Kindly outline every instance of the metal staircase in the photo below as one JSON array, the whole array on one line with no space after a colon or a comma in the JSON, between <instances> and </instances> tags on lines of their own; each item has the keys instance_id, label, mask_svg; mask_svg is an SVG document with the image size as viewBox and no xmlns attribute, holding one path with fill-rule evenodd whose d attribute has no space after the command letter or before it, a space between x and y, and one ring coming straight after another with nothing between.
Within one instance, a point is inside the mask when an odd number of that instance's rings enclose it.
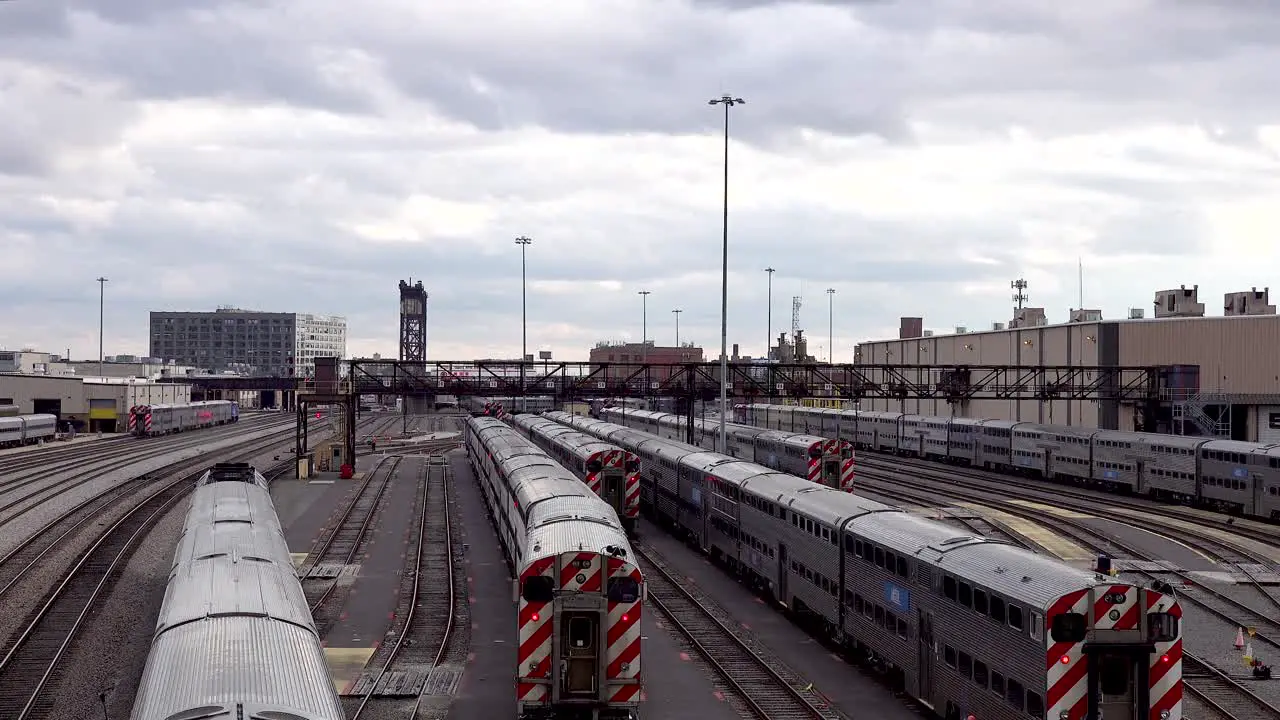
<instances>
[{"instance_id":1,"label":"metal staircase","mask_svg":"<svg viewBox=\"0 0 1280 720\"><path fill-rule=\"evenodd\" d=\"M1187 423L1195 427L1202 436L1231 438L1231 404L1229 398L1220 393L1196 393L1172 404L1172 417L1175 428L1179 428L1182 434L1187 434ZM1212 411L1208 410L1209 405L1218 408Z\"/></svg>"}]
</instances>

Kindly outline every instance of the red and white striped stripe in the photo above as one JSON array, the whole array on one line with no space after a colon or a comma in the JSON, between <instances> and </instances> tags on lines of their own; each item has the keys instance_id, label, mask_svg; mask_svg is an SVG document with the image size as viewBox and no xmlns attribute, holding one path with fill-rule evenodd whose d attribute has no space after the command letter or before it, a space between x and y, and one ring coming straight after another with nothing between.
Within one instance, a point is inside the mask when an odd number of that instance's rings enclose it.
<instances>
[{"instance_id":1,"label":"red and white striped stripe","mask_svg":"<svg viewBox=\"0 0 1280 720\"><path fill-rule=\"evenodd\" d=\"M562 592L578 592L597 593L601 591L602 585L602 573L601 562L602 556L594 552L568 552L561 554L560 587Z\"/></svg>"},{"instance_id":2,"label":"red and white striped stripe","mask_svg":"<svg viewBox=\"0 0 1280 720\"><path fill-rule=\"evenodd\" d=\"M130 408L127 426L127 432L131 434L136 431L137 419L137 405Z\"/></svg>"},{"instance_id":3,"label":"red and white striped stripe","mask_svg":"<svg viewBox=\"0 0 1280 720\"><path fill-rule=\"evenodd\" d=\"M1149 720L1161 720L1161 712L1168 711L1168 720L1180 720L1183 716L1183 685L1182 670L1183 648L1180 628L1178 637L1171 641L1155 643L1150 662L1149 675ZM1176 601L1152 590L1144 590L1146 612L1167 612L1181 620L1182 614L1180 606Z\"/></svg>"},{"instance_id":4,"label":"red and white striped stripe","mask_svg":"<svg viewBox=\"0 0 1280 720\"><path fill-rule=\"evenodd\" d=\"M821 463L820 459L816 459L810 458L808 462L808 479L809 481L821 484L822 480L821 475Z\"/></svg>"},{"instance_id":5,"label":"red and white striped stripe","mask_svg":"<svg viewBox=\"0 0 1280 720\"><path fill-rule=\"evenodd\" d=\"M550 694L553 630L550 603L527 602L522 595L519 601L518 618L517 700L521 704L547 704L550 700ZM520 575L521 584L529 577L540 576L555 576L555 557L547 557L533 561Z\"/></svg>"},{"instance_id":6,"label":"red and white striped stripe","mask_svg":"<svg viewBox=\"0 0 1280 720\"><path fill-rule=\"evenodd\" d=\"M639 517L641 486L639 472L626 475L625 488L625 514L627 518L635 518Z\"/></svg>"},{"instance_id":7,"label":"red and white striped stripe","mask_svg":"<svg viewBox=\"0 0 1280 720\"><path fill-rule=\"evenodd\" d=\"M1134 630L1139 627L1140 617L1140 610L1138 602L1138 588L1127 585L1113 585L1109 587L1098 587L1094 589L1094 611L1092 621L1092 628L1098 630ZM1108 597L1120 596L1124 599L1120 602L1112 602Z\"/></svg>"},{"instance_id":8,"label":"red and white striped stripe","mask_svg":"<svg viewBox=\"0 0 1280 720\"><path fill-rule=\"evenodd\" d=\"M142 408L144 420L144 433L150 434L152 430L152 410L149 406Z\"/></svg>"},{"instance_id":9,"label":"red and white striped stripe","mask_svg":"<svg viewBox=\"0 0 1280 720\"><path fill-rule=\"evenodd\" d=\"M634 602L608 602L606 696L610 704L638 704L640 700L641 682L641 598L639 594ZM610 578L630 577L638 583L643 582L639 569L620 558L609 557L607 561Z\"/></svg>"},{"instance_id":10,"label":"red and white striped stripe","mask_svg":"<svg viewBox=\"0 0 1280 720\"><path fill-rule=\"evenodd\" d=\"M1047 712L1044 717L1067 720L1083 720L1088 706L1088 684L1087 659L1083 651L1083 642L1054 642L1051 633L1045 631L1046 650L1047 688L1046 700ZM1070 592L1053 604L1046 615L1045 626L1051 628L1054 616L1067 613L1089 614L1090 604L1089 589Z\"/></svg>"}]
</instances>

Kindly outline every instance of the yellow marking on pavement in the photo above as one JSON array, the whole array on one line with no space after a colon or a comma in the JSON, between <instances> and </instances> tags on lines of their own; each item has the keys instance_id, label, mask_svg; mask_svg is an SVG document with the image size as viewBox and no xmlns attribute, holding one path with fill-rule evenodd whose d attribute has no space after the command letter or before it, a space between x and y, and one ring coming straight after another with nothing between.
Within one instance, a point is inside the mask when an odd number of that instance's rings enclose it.
<instances>
[{"instance_id":1,"label":"yellow marking on pavement","mask_svg":"<svg viewBox=\"0 0 1280 720\"><path fill-rule=\"evenodd\" d=\"M1238 534L1214 528L1206 527L1187 521L1128 508L1115 508L1113 512L1139 520L1151 526L1182 529L1222 540L1229 544L1242 547L1267 558L1272 562L1280 563L1280 548L1269 546Z\"/></svg>"},{"instance_id":2,"label":"yellow marking on pavement","mask_svg":"<svg viewBox=\"0 0 1280 720\"><path fill-rule=\"evenodd\" d=\"M330 648L326 647L325 652L335 689L340 694L359 677L369 659L377 651L375 647L357 648Z\"/></svg>"},{"instance_id":3,"label":"yellow marking on pavement","mask_svg":"<svg viewBox=\"0 0 1280 720\"><path fill-rule=\"evenodd\" d=\"M975 503L957 502L957 506L973 510L985 517L1001 524L1018 534L1041 546L1047 551L1065 562L1091 562L1093 558L1090 552L1080 545L1053 532L1034 522L1000 510Z\"/></svg>"},{"instance_id":4,"label":"yellow marking on pavement","mask_svg":"<svg viewBox=\"0 0 1280 720\"><path fill-rule=\"evenodd\" d=\"M1035 510L1052 514L1061 517L1071 519L1085 519L1095 517L1094 515L1087 514L1055 506L1019 499L1010 499L1008 502Z\"/></svg>"},{"instance_id":5,"label":"yellow marking on pavement","mask_svg":"<svg viewBox=\"0 0 1280 720\"><path fill-rule=\"evenodd\" d=\"M309 553L303 552L299 553L290 553L291 560L295 568L302 566Z\"/></svg>"}]
</instances>

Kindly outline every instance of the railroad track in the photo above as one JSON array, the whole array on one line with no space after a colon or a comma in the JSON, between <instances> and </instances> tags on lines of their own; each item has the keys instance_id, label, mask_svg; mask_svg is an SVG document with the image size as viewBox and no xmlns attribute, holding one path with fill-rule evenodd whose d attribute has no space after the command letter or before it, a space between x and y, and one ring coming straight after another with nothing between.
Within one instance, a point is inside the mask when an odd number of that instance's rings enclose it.
<instances>
[{"instance_id":1,"label":"railroad track","mask_svg":"<svg viewBox=\"0 0 1280 720\"><path fill-rule=\"evenodd\" d=\"M32 720L50 715L55 700L42 692L61 668L61 664L78 632L84 627L96 603L112 585L115 578L152 527L190 491L205 468L164 484L103 530L89 548L82 553L43 603L32 615L0 661L0 716L8 720ZM280 441L273 440L237 450L231 459L249 459ZM291 467L291 462L272 469L281 472Z\"/></svg>"},{"instance_id":2,"label":"railroad track","mask_svg":"<svg viewBox=\"0 0 1280 720\"><path fill-rule=\"evenodd\" d=\"M1129 545L1080 522L993 498L969 496L956 491L931 487L904 491L900 487L884 494L901 497L926 498L950 497L976 501L1027 519L1057 531L1065 538L1073 541L1094 552L1114 554L1116 548L1133 557L1149 560L1148 556ZM1255 713L1245 716L1252 720L1262 717L1280 718L1280 709L1255 694L1246 686L1234 680L1217 668L1186 650L1184 644L1184 687L1194 694L1214 695L1208 701L1234 694L1238 706L1252 707ZM1234 626L1242 625L1238 618L1183 591L1178 598L1184 602L1191 602ZM1197 582L1191 575L1177 571L1169 571L1204 592L1248 611L1248 607L1229 597ZM908 478L877 470L869 472L864 470L864 479L881 479L892 484L916 483L918 479L914 475ZM1259 633L1255 639L1280 650L1280 644ZM1155 575L1137 570L1126 570L1131 574L1154 580ZM1204 669L1201 675L1186 672L1188 666ZM870 492L878 492L877 487L867 487Z\"/></svg>"},{"instance_id":3,"label":"railroad track","mask_svg":"<svg viewBox=\"0 0 1280 720\"><path fill-rule=\"evenodd\" d=\"M412 583L402 628L381 667L375 675L358 679L352 691L362 691L362 698L348 720L358 720L367 709L373 709L376 695L387 693L387 686L407 687L413 704L399 708L407 718L416 718L426 692L433 689L444 695L450 695L460 673L442 667L451 648L457 603L452 535L454 530L448 501L453 470L445 463L429 463L425 466L426 483L417 532L418 541L412 571ZM377 713L382 718L388 713Z\"/></svg>"},{"instance_id":4,"label":"railroad track","mask_svg":"<svg viewBox=\"0 0 1280 720\"><path fill-rule=\"evenodd\" d=\"M144 462L203 445L225 441L239 434L267 431L285 431L289 423L265 423L251 427L227 426L225 432L201 431L210 433L177 442L143 448L128 443L129 447L117 446L109 452L92 453L70 461L55 464L32 474L0 484L0 493L6 497L0 505L0 513L9 513L0 519L0 527L14 521L44 503L98 476L101 472L113 470L123 465ZM45 484L41 482L69 471L77 472ZM25 492L17 492L31 486L35 486Z\"/></svg>"},{"instance_id":5,"label":"railroad track","mask_svg":"<svg viewBox=\"0 0 1280 720\"><path fill-rule=\"evenodd\" d=\"M352 564L366 534L381 500L402 459L399 455L383 458L369 471L333 528L325 537L320 546L313 554L314 560L299 576L303 579L316 579L329 580L321 594L308 603L314 616L332 595L338 585L337 579L344 568Z\"/></svg>"},{"instance_id":6,"label":"railroad track","mask_svg":"<svg viewBox=\"0 0 1280 720\"><path fill-rule=\"evenodd\" d=\"M700 601L676 578L665 569L655 553L637 543L632 544L647 587L648 599L691 644L756 717L762 720L812 719L841 720L845 717L799 678L784 676L785 670L775 667L774 663L762 657Z\"/></svg>"},{"instance_id":7,"label":"railroad track","mask_svg":"<svg viewBox=\"0 0 1280 720\"><path fill-rule=\"evenodd\" d=\"M1251 692L1247 687L1219 670L1193 657L1183 655L1183 671L1184 685L1190 693L1227 720L1252 720L1262 717L1277 717L1277 709Z\"/></svg>"}]
</instances>

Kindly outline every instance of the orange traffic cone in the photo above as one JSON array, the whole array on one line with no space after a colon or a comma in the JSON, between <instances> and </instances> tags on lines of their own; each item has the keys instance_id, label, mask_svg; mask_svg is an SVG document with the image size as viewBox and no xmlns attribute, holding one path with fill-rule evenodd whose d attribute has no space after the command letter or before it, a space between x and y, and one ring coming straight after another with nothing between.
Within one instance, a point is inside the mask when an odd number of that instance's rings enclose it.
<instances>
[{"instance_id":1,"label":"orange traffic cone","mask_svg":"<svg viewBox=\"0 0 1280 720\"><path fill-rule=\"evenodd\" d=\"M1244 631L1241 626L1238 630L1234 643L1234 648L1238 650L1243 650L1245 646Z\"/></svg>"}]
</instances>

